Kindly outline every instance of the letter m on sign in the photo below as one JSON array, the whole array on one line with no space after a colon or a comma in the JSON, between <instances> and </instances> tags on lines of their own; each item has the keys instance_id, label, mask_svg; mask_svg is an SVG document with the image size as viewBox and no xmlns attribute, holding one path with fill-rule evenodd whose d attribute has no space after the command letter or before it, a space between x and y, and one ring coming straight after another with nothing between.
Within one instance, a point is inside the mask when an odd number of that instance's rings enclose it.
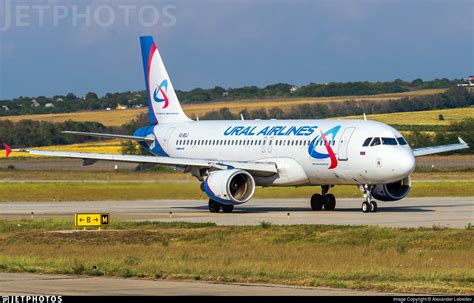
<instances>
[{"instance_id":1,"label":"letter m on sign","mask_svg":"<svg viewBox=\"0 0 474 303\"><path fill-rule=\"evenodd\" d=\"M101 223L102 225L107 224L109 224L109 215L107 214L102 214L101 217Z\"/></svg>"}]
</instances>

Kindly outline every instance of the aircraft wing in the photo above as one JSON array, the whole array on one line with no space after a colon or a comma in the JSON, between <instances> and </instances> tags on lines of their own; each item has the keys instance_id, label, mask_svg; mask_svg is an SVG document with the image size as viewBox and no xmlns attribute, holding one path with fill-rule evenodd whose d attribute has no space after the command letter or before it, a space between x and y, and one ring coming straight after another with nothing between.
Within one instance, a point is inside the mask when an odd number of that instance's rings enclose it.
<instances>
[{"instance_id":1,"label":"aircraft wing","mask_svg":"<svg viewBox=\"0 0 474 303\"><path fill-rule=\"evenodd\" d=\"M156 139L152 136L148 137L143 137L127 135L108 134L102 133L83 132L75 131L63 131L60 133L67 134L78 135L94 137L109 138L115 139L132 140L142 142L152 142Z\"/></svg>"},{"instance_id":2,"label":"aircraft wing","mask_svg":"<svg viewBox=\"0 0 474 303\"><path fill-rule=\"evenodd\" d=\"M413 149L413 154L414 152L415 157L433 154L441 153L446 152L463 149L469 148L468 144L459 137L458 136L459 142L460 143L454 144L444 145L438 146L428 147Z\"/></svg>"},{"instance_id":3,"label":"aircraft wing","mask_svg":"<svg viewBox=\"0 0 474 303\"><path fill-rule=\"evenodd\" d=\"M185 158L174 158L154 156L134 155L105 154L93 153L67 152L30 150L16 150L16 151L23 152L27 152L32 155L50 156L57 157L83 159L85 165L92 164L99 160L135 163L142 164L152 164L185 167L209 168L224 169L234 168L256 173L273 174L277 173L277 167L275 163L271 162L258 162L236 161L225 161Z\"/></svg>"}]
</instances>

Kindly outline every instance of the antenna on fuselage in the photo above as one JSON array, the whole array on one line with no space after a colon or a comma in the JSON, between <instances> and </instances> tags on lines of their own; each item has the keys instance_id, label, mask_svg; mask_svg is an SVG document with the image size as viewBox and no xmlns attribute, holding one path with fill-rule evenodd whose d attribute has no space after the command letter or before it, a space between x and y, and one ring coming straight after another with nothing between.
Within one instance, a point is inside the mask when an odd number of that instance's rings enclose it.
<instances>
[{"instance_id":1,"label":"antenna on fuselage","mask_svg":"<svg viewBox=\"0 0 474 303\"><path fill-rule=\"evenodd\" d=\"M363 116L365 121L367 121L367 118L365 113L364 111Z\"/></svg>"},{"instance_id":2,"label":"antenna on fuselage","mask_svg":"<svg viewBox=\"0 0 474 303\"><path fill-rule=\"evenodd\" d=\"M242 113L240 113L241 120L244 121L245 120Z\"/></svg>"},{"instance_id":3,"label":"antenna on fuselage","mask_svg":"<svg viewBox=\"0 0 474 303\"><path fill-rule=\"evenodd\" d=\"M196 121L199 122L199 118L200 117L196 116Z\"/></svg>"}]
</instances>

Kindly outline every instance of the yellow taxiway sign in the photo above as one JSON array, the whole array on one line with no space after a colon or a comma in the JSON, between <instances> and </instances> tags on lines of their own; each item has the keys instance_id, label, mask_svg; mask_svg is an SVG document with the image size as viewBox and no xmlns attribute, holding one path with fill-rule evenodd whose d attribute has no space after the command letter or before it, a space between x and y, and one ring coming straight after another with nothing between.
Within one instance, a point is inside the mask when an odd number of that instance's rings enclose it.
<instances>
[{"instance_id":1,"label":"yellow taxiway sign","mask_svg":"<svg viewBox=\"0 0 474 303\"><path fill-rule=\"evenodd\" d=\"M81 214L77 213L79 214L75 214L75 225L80 227L95 226L108 225L110 222L110 215L108 214Z\"/></svg>"}]
</instances>

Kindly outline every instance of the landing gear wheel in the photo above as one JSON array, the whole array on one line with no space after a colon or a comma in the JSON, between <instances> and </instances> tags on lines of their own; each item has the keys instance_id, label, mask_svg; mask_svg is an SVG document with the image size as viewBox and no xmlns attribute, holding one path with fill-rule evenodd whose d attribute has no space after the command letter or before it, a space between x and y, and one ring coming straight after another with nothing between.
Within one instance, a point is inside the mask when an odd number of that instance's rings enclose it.
<instances>
[{"instance_id":1,"label":"landing gear wheel","mask_svg":"<svg viewBox=\"0 0 474 303\"><path fill-rule=\"evenodd\" d=\"M211 199L209 201L209 211L212 213L217 213L219 212L221 208L221 204Z\"/></svg>"},{"instance_id":2,"label":"landing gear wheel","mask_svg":"<svg viewBox=\"0 0 474 303\"><path fill-rule=\"evenodd\" d=\"M322 195L318 194L314 194L311 198L311 207L313 211L318 211L322 209L324 203L324 199Z\"/></svg>"},{"instance_id":3,"label":"landing gear wheel","mask_svg":"<svg viewBox=\"0 0 474 303\"><path fill-rule=\"evenodd\" d=\"M324 209L330 211L335 209L336 204L336 200L334 195L332 194L326 194L324 197Z\"/></svg>"},{"instance_id":4,"label":"landing gear wheel","mask_svg":"<svg viewBox=\"0 0 474 303\"><path fill-rule=\"evenodd\" d=\"M231 213L233 211L234 207L234 205L224 205L223 203L222 207L222 211L225 213Z\"/></svg>"},{"instance_id":5,"label":"landing gear wheel","mask_svg":"<svg viewBox=\"0 0 474 303\"><path fill-rule=\"evenodd\" d=\"M370 210L370 204L367 202L365 201L363 202L361 207L363 212L366 213L368 213Z\"/></svg>"},{"instance_id":6,"label":"landing gear wheel","mask_svg":"<svg viewBox=\"0 0 474 303\"><path fill-rule=\"evenodd\" d=\"M370 212L377 212L377 203L375 201L371 201L370 204Z\"/></svg>"}]
</instances>

